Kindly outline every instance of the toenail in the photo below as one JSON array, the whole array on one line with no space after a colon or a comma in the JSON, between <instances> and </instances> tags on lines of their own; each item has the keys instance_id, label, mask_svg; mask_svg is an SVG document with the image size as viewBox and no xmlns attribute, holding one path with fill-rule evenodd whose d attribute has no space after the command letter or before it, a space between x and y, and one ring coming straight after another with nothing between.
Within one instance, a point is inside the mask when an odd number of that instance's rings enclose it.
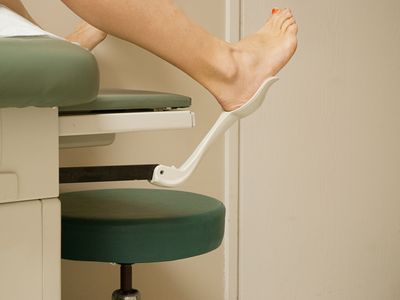
<instances>
[{"instance_id":1,"label":"toenail","mask_svg":"<svg viewBox=\"0 0 400 300\"><path fill-rule=\"evenodd\" d=\"M272 14L278 14L280 11L280 9L278 8L273 8L272 10Z\"/></svg>"}]
</instances>

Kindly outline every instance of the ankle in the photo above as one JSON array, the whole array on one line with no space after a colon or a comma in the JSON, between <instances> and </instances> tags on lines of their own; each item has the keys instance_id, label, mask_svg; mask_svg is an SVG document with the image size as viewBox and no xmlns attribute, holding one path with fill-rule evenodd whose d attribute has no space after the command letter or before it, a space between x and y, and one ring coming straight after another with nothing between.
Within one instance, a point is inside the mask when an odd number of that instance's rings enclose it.
<instances>
[{"instance_id":1,"label":"ankle","mask_svg":"<svg viewBox=\"0 0 400 300\"><path fill-rule=\"evenodd\" d=\"M219 64L216 65L218 69L219 79L221 83L228 84L235 84L241 81L245 77L249 74L249 70L256 70L258 63L256 56L251 51L247 51L236 44L231 44L227 43L226 48L222 55L224 57L219 59Z\"/></svg>"},{"instance_id":2,"label":"ankle","mask_svg":"<svg viewBox=\"0 0 400 300\"><path fill-rule=\"evenodd\" d=\"M237 44L227 44L223 55L223 59L219 59L218 69L218 75L208 82L211 83L209 91L214 95L216 99L224 110L227 111L233 110L239 107L254 94L254 92L265 78L259 75L258 66L259 62L256 55Z\"/></svg>"},{"instance_id":3,"label":"ankle","mask_svg":"<svg viewBox=\"0 0 400 300\"><path fill-rule=\"evenodd\" d=\"M239 65L236 59L235 54L236 51L232 45L226 42L219 41L215 48L215 51L209 53L205 56L202 64L202 68L197 70L199 76L202 80L205 86L212 92L214 86L217 85L224 84L222 85L229 84L235 82L239 74Z\"/></svg>"},{"instance_id":4,"label":"ankle","mask_svg":"<svg viewBox=\"0 0 400 300\"><path fill-rule=\"evenodd\" d=\"M226 43L225 47L221 54L221 57L217 60L220 62L216 66L217 72L215 73L219 75L219 80L224 83L229 84L233 83L237 80L239 76L240 66L239 59L240 51L233 46L232 44Z\"/></svg>"}]
</instances>

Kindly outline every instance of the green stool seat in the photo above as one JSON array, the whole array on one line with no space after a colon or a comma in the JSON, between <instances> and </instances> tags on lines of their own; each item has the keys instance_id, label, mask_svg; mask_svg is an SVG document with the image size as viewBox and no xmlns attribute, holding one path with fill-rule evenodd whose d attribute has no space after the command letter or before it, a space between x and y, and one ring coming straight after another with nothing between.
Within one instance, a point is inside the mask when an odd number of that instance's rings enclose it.
<instances>
[{"instance_id":1,"label":"green stool seat","mask_svg":"<svg viewBox=\"0 0 400 300\"><path fill-rule=\"evenodd\" d=\"M112 262L124 264L167 261L186 258L206 253L217 248L222 242L224 231L225 208L223 204L217 200L203 195L186 192L151 189L110 189L106 190L82 191L60 194L62 208L62 258L83 261Z\"/></svg>"}]
</instances>

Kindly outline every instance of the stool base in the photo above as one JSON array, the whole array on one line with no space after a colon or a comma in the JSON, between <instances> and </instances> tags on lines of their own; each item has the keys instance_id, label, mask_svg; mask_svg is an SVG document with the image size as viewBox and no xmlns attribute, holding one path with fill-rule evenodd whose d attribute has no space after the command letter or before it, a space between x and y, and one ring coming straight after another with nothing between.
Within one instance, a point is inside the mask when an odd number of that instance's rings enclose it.
<instances>
[{"instance_id":1,"label":"stool base","mask_svg":"<svg viewBox=\"0 0 400 300\"><path fill-rule=\"evenodd\" d=\"M133 290L128 291L124 291L120 289L115 291L114 291L112 295L112 300L139 300L141 299L140 292L137 290L131 289Z\"/></svg>"}]
</instances>

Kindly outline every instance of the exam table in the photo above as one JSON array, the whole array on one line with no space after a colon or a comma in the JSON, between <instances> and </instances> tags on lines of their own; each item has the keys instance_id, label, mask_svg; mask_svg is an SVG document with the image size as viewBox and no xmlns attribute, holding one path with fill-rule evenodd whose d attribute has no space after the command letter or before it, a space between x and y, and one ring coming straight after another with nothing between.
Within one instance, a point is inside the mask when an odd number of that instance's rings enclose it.
<instances>
[{"instance_id":1,"label":"exam table","mask_svg":"<svg viewBox=\"0 0 400 300\"><path fill-rule=\"evenodd\" d=\"M81 182L85 179L75 174L82 174L82 169L59 169L58 149L81 146L106 145L112 143L115 134L121 132L194 127L194 115L190 111L177 109L190 107L190 98L178 95L152 92L109 90L99 93L99 75L97 63L92 54L78 46L65 41L44 37L0 38L0 267L0 299L19 299L22 291L34 300L60 300L61 281L60 276L60 219L59 182ZM99 181L108 180L117 180L113 174L121 174L122 165L117 171L91 170L85 173ZM127 166L128 180L139 179L149 170L148 166Z\"/></svg>"},{"instance_id":2,"label":"exam table","mask_svg":"<svg viewBox=\"0 0 400 300\"><path fill-rule=\"evenodd\" d=\"M194 114L187 109L190 105L190 98L179 95L146 91L110 90L99 91L99 73L96 61L92 54L78 46L60 39L38 36L24 37L0 38L0 276L0 299L19 299L20 288L27 292L31 300L60 300L60 260L61 220L59 194L59 183L97 182L128 180L147 180L156 185L167 187L178 186L188 179L211 144L235 122L256 110L263 102L270 86L278 80L275 76L267 79L247 103L235 111L223 112L192 154L178 167L159 164L126 166L112 166L59 168L58 148L110 145L116 134L123 132L166 129L190 128L194 126ZM213 237L213 249L222 241L224 210L218 206L220 235Z\"/></svg>"}]
</instances>

